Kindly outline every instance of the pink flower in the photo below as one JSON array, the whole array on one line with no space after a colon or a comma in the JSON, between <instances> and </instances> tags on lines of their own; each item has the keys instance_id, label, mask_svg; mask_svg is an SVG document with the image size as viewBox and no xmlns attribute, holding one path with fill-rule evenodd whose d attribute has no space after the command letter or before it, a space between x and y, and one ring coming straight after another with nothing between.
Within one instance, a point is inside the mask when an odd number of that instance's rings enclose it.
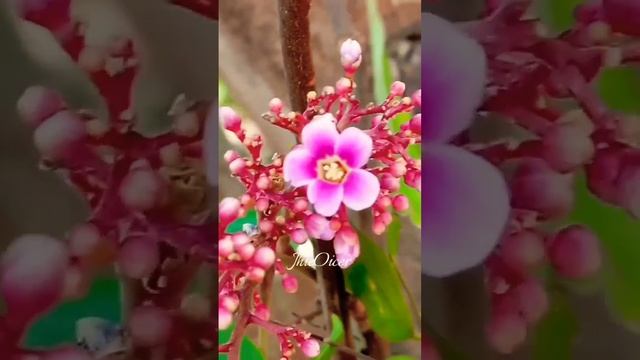
<instances>
[{"instance_id":1,"label":"pink flower","mask_svg":"<svg viewBox=\"0 0 640 360\"><path fill-rule=\"evenodd\" d=\"M368 171L361 169L371 156L373 144L371 138L360 129L353 127L347 128L341 134L337 130L334 117L330 114L325 114L317 117L303 128L301 136L302 144L290 152L286 157L283 164L284 178L295 187L307 186L307 196L318 214L328 217L334 215L343 203L349 208L358 211L371 207L375 201L380 191L380 184L378 178Z\"/></svg>"}]
</instances>

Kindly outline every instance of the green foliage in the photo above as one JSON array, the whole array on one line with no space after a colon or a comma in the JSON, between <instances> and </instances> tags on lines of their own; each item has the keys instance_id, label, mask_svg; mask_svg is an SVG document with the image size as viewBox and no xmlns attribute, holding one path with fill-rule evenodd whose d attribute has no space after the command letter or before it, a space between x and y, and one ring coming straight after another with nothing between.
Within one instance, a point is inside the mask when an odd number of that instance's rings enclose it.
<instances>
[{"instance_id":1,"label":"green foliage","mask_svg":"<svg viewBox=\"0 0 640 360\"><path fill-rule=\"evenodd\" d=\"M121 309L119 281L115 278L98 278L93 283L87 296L80 300L65 303L60 305L34 323L28 331L25 346L32 348L51 347L76 342L75 326L78 320L88 317L99 317L117 323L121 323Z\"/></svg>"},{"instance_id":2,"label":"green foliage","mask_svg":"<svg viewBox=\"0 0 640 360\"><path fill-rule=\"evenodd\" d=\"M265 356L252 340L245 336L241 344L240 355L240 360L266 360ZM227 329L219 332L219 345L227 344L230 340L234 330L234 326L231 326ZM228 355L226 354L218 354L218 360L228 360Z\"/></svg>"},{"instance_id":3,"label":"green foliage","mask_svg":"<svg viewBox=\"0 0 640 360\"><path fill-rule=\"evenodd\" d=\"M355 263L345 271L347 285L351 292L362 301L366 308L373 329L382 337L393 342L399 342L412 338L414 334L412 315L403 291L402 282L389 258L380 247L363 233L359 233L361 250L361 254Z\"/></svg>"},{"instance_id":4,"label":"green foliage","mask_svg":"<svg viewBox=\"0 0 640 360\"><path fill-rule=\"evenodd\" d=\"M394 215L392 223L388 226L387 231L387 251L390 257L393 258L397 255L398 251L401 232L401 223L399 218Z\"/></svg>"},{"instance_id":5,"label":"green foliage","mask_svg":"<svg viewBox=\"0 0 640 360\"><path fill-rule=\"evenodd\" d=\"M599 236L605 256L604 281L606 298L610 308L618 318L632 330L638 330L640 325L640 272L638 266L640 259L640 222L632 217L622 209L605 204L590 193L587 187L585 178L581 175L578 179L576 186L576 204L575 209L569 220L573 223L585 224Z\"/></svg>"},{"instance_id":6,"label":"green foliage","mask_svg":"<svg viewBox=\"0 0 640 360\"><path fill-rule=\"evenodd\" d=\"M332 322L332 328L330 336L328 340L332 345L327 344L323 345L320 353L314 360L329 360L333 359L336 351L335 347L333 345L339 345L343 343L345 335L343 323L337 315L333 314L331 315Z\"/></svg>"},{"instance_id":7,"label":"green foliage","mask_svg":"<svg viewBox=\"0 0 640 360\"><path fill-rule=\"evenodd\" d=\"M367 13L370 32L370 38L372 58L372 63L374 78L374 97L377 102L381 102L385 100L389 92L390 86L393 80L389 57L386 51L385 42L386 37L383 19L380 14L376 0L367 0Z\"/></svg>"},{"instance_id":8,"label":"green foliage","mask_svg":"<svg viewBox=\"0 0 640 360\"><path fill-rule=\"evenodd\" d=\"M584 2L584 0L535 0L535 11L545 25L554 33L561 33L572 28L575 22L574 11L576 7Z\"/></svg>"},{"instance_id":9,"label":"green foliage","mask_svg":"<svg viewBox=\"0 0 640 360\"><path fill-rule=\"evenodd\" d=\"M390 356L392 357L387 358L387 360L415 360L415 358L411 356L403 355L396 355L394 356Z\"/></svg>"},{"instance_id":10,"label":"green foliage","mask_svg":"<svg viewBox=\"0 0 640 360\"><path fill-rule=\"evenodd\" d=\"M555 294L552 296L550 309L547 314L537 326L534 334L533 347L533 360L562 360L575 358L572 354L572 349L575 338L578 332L578 325L575 317L565 299L561 294Z\"/></svg>"},{"instance_id":11,"label":"green foliage","mask_svg":"<svg viewBox=\"0 0 640 360\"><path fill-rule=\"evenodd\" d=\"M245 217L237 219L233 222L227 227L227 233L232 234L238 233L243 231L245 224L248 224L252 226L257 226L258 222L258 213L254 210L250 210Z\"/></svg>"},{"instance_id":12,"label":"green foliage","mask_svg":"<svg viewBox=\"0 0 640 360\"><path fill-rule=\"evenodd\" d=\"M640 68L629 66L619 66L605 69L600 75L597 81L597 88L601 97L608 107L614 110L630 114L640 114Z\"/></svg>"},{"instance_id":13,"label":"green foliage","mask_svg":"<svg viewBox=\"0 0 640 360\"><path fill-rule=\"evenodd\" d=\"M396 133L399 132L402 125L409 122L411 119L413 115L412 114L407 112L397 114L393 119L392 118L389 122L389 128L392 133Z\"/></svg>"}]
</instances>

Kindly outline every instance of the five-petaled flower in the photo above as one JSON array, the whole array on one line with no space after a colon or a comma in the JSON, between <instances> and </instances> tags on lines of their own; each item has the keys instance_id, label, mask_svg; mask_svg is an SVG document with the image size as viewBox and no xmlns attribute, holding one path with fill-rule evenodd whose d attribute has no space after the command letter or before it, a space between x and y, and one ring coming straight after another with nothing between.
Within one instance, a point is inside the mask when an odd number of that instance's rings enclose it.
<instances>
[{"instance_id":1,"label":"five-petaled flower","mask_svg":"<svg viewBox=\"0 0 640 360\"><path fill-rule=\"evenodd\" d=\"M358 211L371 207L377 199L380 189L380 182L374 174L362 168L368 161L371 156L373 144L371 137L358 128L350 127L339 133L336 126L336 121L332 114L327 113L316 117L302 130L301 139L301 144L290 152L286 157L283 164L284 178L295 187L307 186L307 197L317 213L324 216L332 216L337 213L342 203L352 210Z\"/></svg>"}]
</instances>

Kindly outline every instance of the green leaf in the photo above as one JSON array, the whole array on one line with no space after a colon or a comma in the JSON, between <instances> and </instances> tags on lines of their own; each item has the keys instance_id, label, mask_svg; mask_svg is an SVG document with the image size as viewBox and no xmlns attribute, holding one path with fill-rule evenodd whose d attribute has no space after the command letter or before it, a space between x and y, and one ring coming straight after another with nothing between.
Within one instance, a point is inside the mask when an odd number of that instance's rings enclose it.
<instances>
[{"instance_id":1,"label":"green leaf","mask_svg":"<svg viewBox=\"0 0 640 360\"><path fill-rule=\"evenodd\" d=\"M575 22L574 11L576 7L584 2L584 0L536 0L535 5L535 11L545 25L554 33L561 33L572 28Z\"/></svg>"},{"instance_id":2,"label":"green leaf","mask_svg":"<svg viewBox=\"0 0 640 360\"><path fill-rule=\"evenodd\" d=\"M76 342L76 322L82 318L91 317L102 318L117 323L121 322L120 286L118 280L114 278L98 278L93 283L86 297L82 299L61 304L41 318L31 326L28 332L25 346L32 348L51 347Z\"/></svg>"},{"instance_id":3,"label":"green leaf","mask_svg":"<svg viewBox=\"0 0 640 360\"><path fill-rule=\"evenodd\" d=\"M564 297L557 293L552 299L550 310L537 326L534 336L533 351L533 360L562 360L574 358L572 351L573 343L578 332L578 323L569 305Z\"/></svg>"},{"instance_id":4,"label":"green leaf","mask_svg":"<svg viewBox=\"0 0 640 360\"><path fill-rule=\"evenodd\" d=\"M374 86L374 97L376 101L380 103L384 101L389 93L390 86L393 80L393 75L391 69L391 64L385 46L385 37L386 39L384 24L383 20L379 12L377 0L367 0L367 14L370 31L370 38L372 58L372 62Z\"/></svg>"},{"instance_id":5,"label":"green leaf","mask_svg":"<svg viewBox=\"0 0 640 360\"><path fill-rule=\"evenodd\" d=\"M230 224L227 228L227 233L232 234L242 232L245 224L249 224L253 226L257 226L258 222L258 213L254 210L250 210L245 217L236 220Z\"/></svg>"},{"instance_id":6,"label":"green leaf","mask_svg":"<svg viewBox=\"0 0 640 360\"><path fill-rule=\"evenodd\" d=\"M640 114L640 68L629 66L619 66L605 69L600 75L597 81L597 88L600 95L603 100L608 107L614 110L630 114Z\"/></svg>"},{"instance_id":7,"label":"green leaf","mask_svg":"<svg viewBox=\"0 0 640 360\"><path fill-rule=\"evenodd\" d=\"M393 220L387 229L387 249L389 256L393 257L397 256L398 251L401 232L401 223L399 218L394 215Z\"/></svg>"},{"instance_id":8,"label":"green leaf","mask_svg":"<svg viewBox=\"0 0 640 360\"><path fill-rule=\"evenodd\" d=\"M266 359L262 352L250 338L244 337L241 345L240 352L240 360L262 360ZM229 342L233 333L235 326L231 326L226 329L219 332L219 345L225 344ZM229 355L225 354L219 354L218 357L219 360L227 360Z\"/></svg>"},{"instance_id":9,"label":"green leaf","mask_svg":"<svg viewBox=\"0 0 640 360\"><path fill-rule=\"evenodd\" d=\"M606 299L610 308L618 318L632 330L640 330L640 272L638 266L640 259L640 222L628 215L626 211L603 203L589 192L584 176L577 178L576 191L576 204L575 209L569 219L571 222L585 224L599 236L605 257L606 263L603 272Z\"/></svg>"},{"instance_id":10,"label":"green leaf","mask_svg":"<svg viewBox=\"0 0 640 360\"><path fill-rule=\"evenodd\" d=\"M400 342L413 337L414 333L412 315L403 290L401 281L390 260L380 247L363 233L359 232L361 250L361 254L355 263L345 271L347 285L351 292L362 301L366 308L373 329L382 337L392 342Z\"/></svg>"},{"instance_id":11,"label":"green leaf","mask_svg":"<svg viewBox=\"0 0 640 360\"><path fill-rule=\"evenodd\" d=\"M343 323L337 315L333 314L331 315L332 322L332 328L331 333L329 337L328 342L339 345L343 343L345 335ZM328 344L324 344L319 355L313 359L318 360L330 360L334 357L336 350L334 346Z\"/></svg>"},{"instance_id":12,"label":"green leaf","mask_svg":"<svg viewBox=\"0 0 640 360\"><path fill-rule=\"evenodd\" d=\"M389 128L392 133L396 133L399 132L402 125L410 121L413 116L413 114L406 112L405 112L397 114L393 119L392 118L389 122Z\"/></svg>"},{"instance_id":13,"label":"green leaf","mask_svg":"<svg viewBox=\"0 0 640 360\"><path fill-rule=\"evenodd\" d=\"M407 185L402 180L400 189L400 193L408 197L409 203L409 208L408 213L410 218L415 225L419 227L421 226L421 193L416 189Z\"/></svg>"},{"instance_id":14,"label":"green leaf","mask_svg":"<svg viewBox=\"0 0 640 360\"><path fill-rule=\"evenodd\" d=\"M394 356L390 356L392 357L387 358L387 360L415 360L415 358L411 356L403 355L396 355Z\"/></svg>"},{"instance_id":15,"label":"green leaf","mask_svg":"<svg viewBox=\"0 0 640 360\"><path fill-rule=\"evenodd\" d=\"M421 153L421 145L419 144L411 144L407 149L408 155L415 159L420 159L422 154Z\"/></svg>"}]
</instances>

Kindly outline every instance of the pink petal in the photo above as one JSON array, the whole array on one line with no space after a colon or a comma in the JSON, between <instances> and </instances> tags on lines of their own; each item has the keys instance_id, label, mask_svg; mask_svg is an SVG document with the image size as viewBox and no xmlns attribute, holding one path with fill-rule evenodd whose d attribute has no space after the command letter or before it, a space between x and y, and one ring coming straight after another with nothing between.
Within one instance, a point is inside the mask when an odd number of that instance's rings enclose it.
<instances>
[{"instance_id":1,"label":"pink petal","mask_svg":"<svg viewBox=\"0 0 640 360\"><path fill-rule=\"evenodd\" d=\"M335 146L339 136L335 123L335 118L330 114L324 114L326 115L316 116L310 123L306 125L302 131L301 138L302 143L310 152L315 159L324 157L328 155L333 155Z\"/></svg>"},{"instance_id":2,"label":"pink petal","mask_svg":"<svg viewBox=\"0 0 640 360\"><path fill-rule=\"evenodd\" d=\"M422 272L434 276L446 276L476 265L483 261L492 250L503 233L509 212L509 199L505 182L499 171L483 159L462 149L447 145L425 144L423 148L423 188L427 193L423 208L424 235L422 245Z\"/></svg>"},{"instance_id":3,"label":"pink petal","mask_svg":"<svg viewBox=\"0 0 640 360\"><path fill-rule=\"evenodd\" d=\"M380 183L378 178L368 171L360 169L352 169L347 178L344 184L344 202L347 207L353 210L359 211L371 207L378 197L380 189Z\"/></svg>"},{"instance_id":4,"label":"pink petal","mask_svg":"<svg viewBox=\"0 0 640 360\"><path fill-rule=\"evenodd\" d=\"M320 180L316 180L307 187L307 195L310 202L314 205L315 211L319 214L327 217L332 216L338 211L343 199L344 190L342 185L332 184Z\"/></svg>"},{"instance_id":5,"label":"pink petal","mask_svg":"<svg viewBox=\"0 0 640 360\"><path fill-rule=\"evenodd\" d=\"M298 147L290 152L284 159L283 167L284 177L285 181L290 182L295 187L304 186L310 184L313 180L317 178L316 162L312 157L310 152L305 147Z\"/></svg>"},{"instance_id":6,"label":"pink petal","mask_svg":"<svg viewBox=\"0 0 640 360\"><path fill-rule=\"evenodd\" d=\"M340 135L336 144L335 153L347 163L351 168L360 168L367 163L372 153L373 143L371 137L358 128L351 127L344 130Z\"/></svg>"},{"instance_id":7,"label":"pink petal","mask_svg":"<svg viewBox=\"0 0 640 360\"><path fill-rule=\"evenodd\" d=\"M474 118L474 111L481 101L484 89L486 73L486 58L483 49L473 40L450 23L429 13L424 13L422 19L423 38L422 57L422 107L425 111L427 121L423 123L423 140L445 142L455 135L469 126Z\"/></svg>"}]
</instances>

